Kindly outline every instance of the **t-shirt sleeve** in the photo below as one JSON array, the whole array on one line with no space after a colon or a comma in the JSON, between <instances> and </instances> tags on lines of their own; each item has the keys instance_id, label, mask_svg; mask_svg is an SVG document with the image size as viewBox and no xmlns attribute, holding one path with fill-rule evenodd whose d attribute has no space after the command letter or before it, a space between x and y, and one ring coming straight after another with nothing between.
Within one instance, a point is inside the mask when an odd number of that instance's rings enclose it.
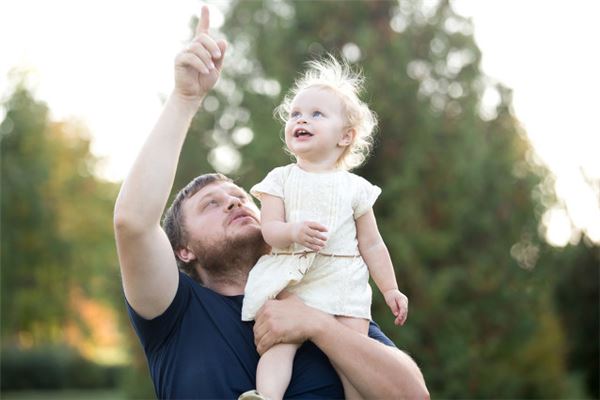
<instances>
[{"instance_id":1,"label":"t-shirt sleeve","mask_svg":"<svg viewBox=\"0 0 600 400\"><path fill-rule=\"evenodd\" d=\"M152 319L146 319L139 315L131 306L127 301L126 304L130 319L144 349L147 353L152 352L159 348L174 330L177 326L189 302L191 295L193 282L189 276L179 271L179 281L177 291L173 300L166 310L160 315Z\"/></svg>"},{"instance_id":2,"label":"t-shirt sleeve","mask_svg":"<svg viewBox=\"0 0 600 400\"><path fill-rule=\"evenodd\" d=\"M355 189L353 203L353 214L355 220L370 210L381 192L381 189L377 186L372 184L362 177L355 176Z\"/></svg>"},{"instance_id":3,"label":"t-shirt sleeve","mask_svg":"<svg viewBox=\"0 0 600 400\"><path fill-rule=\"evenodd\" d=\"M368 336L388 346L392 347L396 347L394 343L382 332L378 324L373 321L370 321L369 327Z\"/></svg>"},{"instance_id":4,"label":"t-shirt sleeve","mask_svg":"<svg viewBox=\"0 0 600 400\"><path fill-rule=\"evenodd\" d=\"M259 200L261 200L261 194L267 194L272 195L284 199L283 187L284 189L284 171L282 167L278 167L269 172L265 178L260 182L255 185L251 188L250 193Z\"/></svg>"}]
</instances>

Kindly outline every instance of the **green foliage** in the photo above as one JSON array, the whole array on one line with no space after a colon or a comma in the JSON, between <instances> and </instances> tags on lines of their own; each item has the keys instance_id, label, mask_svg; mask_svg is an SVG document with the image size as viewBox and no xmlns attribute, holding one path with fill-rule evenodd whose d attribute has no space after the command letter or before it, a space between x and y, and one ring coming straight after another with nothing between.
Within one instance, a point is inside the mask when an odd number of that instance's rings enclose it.
<instances>
[{"instance_id":1,"label":"green foliage","mask_svg":"<svg viewBox=\"0 0 600 400\"><path fill-rule=\"evenodd\" d=\"M226 147L243 160L238 168L227 168L210 158L212 166L235 176L246 189L258 181L273 167L291 162L282 150L281 125L271 113L302 68L304 62L329 52L351 58L367 77L366 100L379 115L380 127L372 157L358 172L384 189L375 207L380 229L393 257L400 288L410 297L411 309L406 327L396 328L382 297L376 293L373 306L374 317L390 337L417 360L422 368L433 398L465 398L564 397L574 392L565 361L569 349L563 325L555 313L553 260L537 261L543 246L537 232L542 205L531 194L548 172L526 162L530 146L511 110L511 91L483 75L479 67L480 53L473 39L471 22L454 13L448 1L432 2L416 1L343 2L239 1L230 3L222 30L231 42L221 82L211 95L212 99L195 121L187 143L195 146L182 155L175 191L197 174L207 170L207 159L198 155L209 154L216 147ZM485 90L495 91L501 101L491 109L481 106ZM249 127L255 136L248 146L236 139L236 130Z\"/></svg>"},{"instance_id":2,"label":"green foliage","mask_svg":"<svg viewBox=\"0 0 600 400\"><path fill-rule=\"evenodd\" d=\"M22 350L15 347L3 349L0 382L1 391L32 389L43 390L73 388L90 389L116 387L119 381L119 377L123 372L123 367L110 367L98 365L83 358L72 348L61 346L41 347L29 350Z\"/></svg>"},{"instance_id":3,"label":"green foliage","mask_svg":"<svg viewBox=\"0 0 600 400\"><path fill-rule=\"evenodd\" d=\"M592 398L600 398L600 253L600 249L587 247L581 243L579 246L553 250L548 252L548 263L554 265L558 280L557 295L555 299L569 344L568 357L567 361L571 369L581 374Z\"/></svg>"},{"instance_id":4,"label":"green foliage","mask_svg":"<svg viewBox=\"0 0 600 400\"><path fill-rule=\"evenodd\" d=\"M76 122L54 122L50 120L46 105L34 99L22 83L17 83L16 88L3 104L6 114L0 126L1 154L1 221L2 227L1 250L1 310L3 342L18 341L29 345L64 341L63 327L66 320L76 320L71 301L72 288L82 288L87 295L97 298L103 295L105 302L115 298L113 291L119 280L112 228L112 210L117 188L115 184L104 182L94 176L95 160L90 152L90 141L84 128Z\"/></svg>"}]
</instances>

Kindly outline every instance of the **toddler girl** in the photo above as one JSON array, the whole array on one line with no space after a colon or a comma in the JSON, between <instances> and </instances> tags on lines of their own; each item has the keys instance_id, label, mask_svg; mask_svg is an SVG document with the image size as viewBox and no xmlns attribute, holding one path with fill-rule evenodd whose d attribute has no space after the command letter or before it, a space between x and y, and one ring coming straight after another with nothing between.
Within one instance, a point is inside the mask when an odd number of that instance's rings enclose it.
<instances>
[{"instance_id":1,"label":"toddler girl","mask_svg":"<svg viewBox=\"0 0 600 400\"><path fill-rule=\"evenodd\" d=\"M389 253L378 231L372 207L381 190L363 178L349 172L363 163L372 144L372 133L376 123L376 116L358 97L364 78L330 56L327 60L309 62L309 68L276 110L285 123L285 141L287 149L295 158L295 163L274 169L259 183L251 189L251 194L261 201L262 232L266 242L272 246L272 252L260 259L251 271L246 285L242 316L244 321L253 320L258 309L269 299L275 298L282 290L295 294L308 305L334 315L342 323L362 334L367 334L370 319L371 289L368 282L370 273L399 324L403 324L407 314L407 298L398 289ZM297 344L280 344L272 347L260 359L257 371L257 389L260 395L273 400L282 398L290 380ZM344 376L340 374L347 398L360 397Z\"/></svg>"}]
</instances>

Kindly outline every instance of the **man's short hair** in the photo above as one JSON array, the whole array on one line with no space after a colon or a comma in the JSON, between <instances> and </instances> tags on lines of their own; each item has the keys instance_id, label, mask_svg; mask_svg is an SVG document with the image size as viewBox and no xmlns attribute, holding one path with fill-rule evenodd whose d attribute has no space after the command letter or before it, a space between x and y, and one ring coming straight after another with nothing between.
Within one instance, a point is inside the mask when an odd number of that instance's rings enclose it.
<instances>
[{"instance_id":1,"label":"man's short hair","mask_svg":"<svg viewBox=\"0 0 600 400\"><path fill-rule=\"evenodd\" d=\"M196 280L199 280L194 261L186 263L177 256L176 251L187 244L187 235L184 224L182 212L182 203L207 185L217 182L233 182L230 178L218 173L210 173L198 176L179 191L168 210L165 212L162 224L164 230L171 244L176 260L178 268L189 275Z\"/></svg>"}]
</instances>

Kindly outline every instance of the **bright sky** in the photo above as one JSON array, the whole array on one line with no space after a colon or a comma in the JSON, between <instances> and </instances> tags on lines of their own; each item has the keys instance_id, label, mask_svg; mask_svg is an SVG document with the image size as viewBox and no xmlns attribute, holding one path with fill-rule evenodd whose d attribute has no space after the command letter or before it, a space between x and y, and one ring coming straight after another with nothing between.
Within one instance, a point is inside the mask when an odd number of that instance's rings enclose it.
<instances>
[{"instance_id":1,"label":"bright sky","mask_svg":"<svg viewBox=\"0 0 600 400\"><path fill-rule=\"evenodd\" d=\"M93 135L93 152L104 158L102 175L113 180L122 180L161 110L160 96L171 90L173 58L188 38L190 17L200 11L200 0L150 1L2 0L0 8L0 95L7 92L7 73L14 66L25 66L32 72L31 81L38 97L48 103L55 119L75 117L85 122ZM597 117L600 89L600 59L596 43L600 35L600 25L596 20L600 12L600 1L590 0L559 1L555 0L457 0L452 2L459 13L473 18L476 40L483 53L483 71L514 90L514 108L540 158L556 174L556 191L568 209L568 214L558 208L550 209L544 217L547 228L546 237L554 245L563 245L577 240L583 230L596 243L600 243L600 192L585 183L585 177L600 183L600 123ZM213 9L211 26L220 26L223 18Z\"/></svg>"}]
</instances>

